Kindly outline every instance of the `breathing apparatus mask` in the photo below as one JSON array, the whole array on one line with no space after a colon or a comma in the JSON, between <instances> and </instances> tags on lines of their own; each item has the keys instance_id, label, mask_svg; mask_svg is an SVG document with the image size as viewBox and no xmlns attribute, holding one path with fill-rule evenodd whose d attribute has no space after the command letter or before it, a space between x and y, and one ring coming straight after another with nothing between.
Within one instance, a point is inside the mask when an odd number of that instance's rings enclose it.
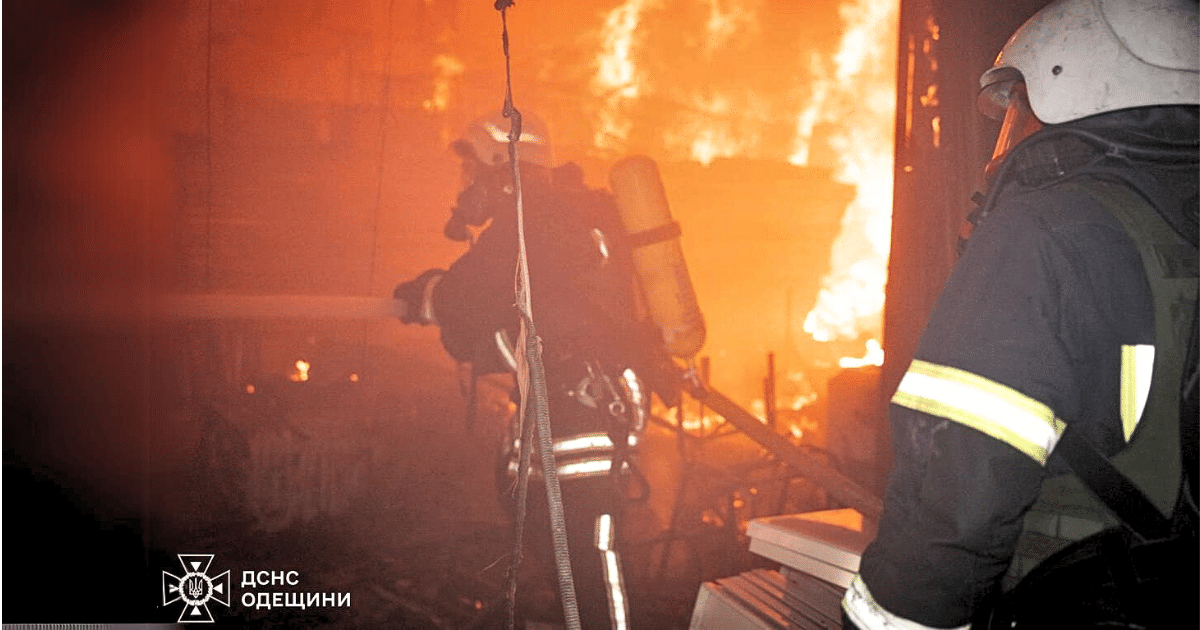
<instances>
[{"instance_id":1,"label":"breathing apparatus mask","mask_svg":"<svg viewBox=\"0 0 1200 630\"><path fill-rule=\"evenodd\" d=\"M1019 75L1014 72L1016 76L1006 77L1000 86L993 84L992 88L1004 90L1006 106L1000 114L1001 125L991 158L985 167L985 185L990 186L1000 166L1008 157L1016 146L1034 133L1044 128L1044 123L1035 115L1029 102L1026 85ZM992 99L981 97L981 102L991 103Z\"/></svg>"},{"instance_id":2,"label":"breathing apparatus mask","mask_svg":"<svg viewBox=\"0 0 1200 630\"><path fill-rule=\"evenodd\" d=\"M975 205L959 228L957 252L961 256L974 229L986 213L993 191L997 189L997 177L1011 166L1010 156L1022 141L1045 128L1045 124L1035 115L1029 102L1026 86L1019 72L1007 67L997 81L985 87L979 98L979 108L985 114L1002 122L991 157L984 169L984 189L987 193L976 191L970 198Z\"/></svg>"},{"instance_id":3,"label":"breathing apparatus mask","mask_svg":"<svg viewBox=\"0 0 1200 630\"><path fill-rule=\"evenodd\" d=\"M471 238L470 228L485 227L501 203L509 203L514 190L509 157L509 137L510 123L501 112L494 112L471 122L450 146L451 151L462 160L460 192L443 231L448 239L465 242ZM548 168L554 163L547 127L538 117L523 113L521 134L517 146L521 162Z\"/></svg>"},{"instance_id":4,"label":"breathing apparatus mask","mask_svg":"<svg viewBox=\"0 0 1200 630\"><path fill-rule=\"evenodd\" d=\"M488 167L472 157L464 157L462 165L462 186L443 230L444 235L450 240L459 241L471 240L471 228L480 228L486 225L492 218L498 205L511 198L513 191L511 176L506 164Z\"/></svg>"}]
</instances>

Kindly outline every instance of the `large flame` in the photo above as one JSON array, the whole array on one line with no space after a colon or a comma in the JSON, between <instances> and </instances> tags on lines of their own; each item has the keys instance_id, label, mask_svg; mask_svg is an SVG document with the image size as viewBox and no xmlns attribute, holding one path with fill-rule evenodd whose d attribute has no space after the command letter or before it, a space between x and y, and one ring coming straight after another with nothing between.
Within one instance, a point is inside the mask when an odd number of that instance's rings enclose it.
<instances>
[{"instance_id":1,"label":"large flame","mask_svg":"<svg viewBox=\"0 0 1200 630\"><path fill-rule=\"evenodd\" d=\"M719 0L708 0L708 15L705 25L705 29L707 37L705 41L705 54L711 56L724 44L746 26L752 24L756 21L755 12L735 2L723 2Z\"/></svg>"},{"instance_id":2,"label":"large flame","mask_svg":"<svg viewBox=\"0 0 1200 630\"><path fill-rule=\"evenodd\" d=\"M670 152L686 155L688 159L707 165L715 158L741 156L752 153L759 141L759 134L754 129L740 123L739 118L746 116L746 110L755 111L758 100L753 93L732 96L719 92L711 94L698 94L691 97L691 115L677 120L663 133L664 144Z\"/></svg>"},{"instance_id":3,"label":"large flame","mask_svg":"<svg viewBox=\"0 0 1200 630\"><path fill-rule=\"evenodd\" d=\"M890 238L896 85L897 0L848 0L806 3L802 9L784 10L764 0L624 0L599 12L589 78L587 140L592 156L612 160L628 153L646 153L663 161L669 185L694 187L678 194L680 213L695 212L692 235L704 234L714 243L711 211L745 217L744 230L722 242L722 247L746 247L745 243L784 238L789 226L805 222L785 215L790 188L757 188L760 182L730 181L731 189L742 191L742 197L711 202L687 197L704 186L686 178L705 172L669 165L690 162L711 166L716 159L731 159L715 172L761 174L763 185L770 187L773 175L755 166L783 162L806 167L816 183L831 169L835 183L853 188L853 200L828 202L829 209L844 208L836 240L814 261L803 255L764 249L760 265L816 265L814 272L791 269L778 282L754 269L743 274L761 308L751 316L764 323L781 320L783 327L746 330L713 327L708 350L722 361L721 386L743 389L737 395L748 398L755 385L746 375L753 369L748 354L782 348L784 353L799 350L790 333L801 328L818 341L850 341L863 344L854 361L879 363L878 351L864 341L882 338L882 315ZM748 299L726 285L728 276L715 281L713 259L721 256L707 249L692 270L698 286L712 282L701 306L716 314L734 312L743 306L721 301ZM796 285L823 271L798 296L811 311L772 310ZM814 226L829 215L822 199L814 195ZM794 200L795 212L805 212L804 199Z\"/></svg>"},{"instance_id":4,"label":"large flame","mask_svg":"<svg viewBox=\"0 0 1200 630\"><path fill-rule=\"evenodd\" d=\"M593 147L616 155L626 151L635 116L646 109L634 111L641 101L651 100L659 108L665 102L676 108L675 114L654 123L662 144L651 149L675 157L707 164L717 157L747 156L759 146L764 121L772 116L759 91L783 92L778 85L737 87L739 77L704 71L738 56L727 48L741 36L758 29L757 3L752 0L739 2L711 0L704 4L673 2L669 0L628 0L607 12L599 36L600 51L595 60L590 92L601 102L594 122ZM644 68L655 54L668 56L670 60L654 57L661 65L674 71L671 80L652 85ZM652 28L667 25L674 31L670 37L659 36ZM678 35L681 28L687 36Z\"/></svg>"},{"instance_id":5,"label":"large flame","mask_svg":"<svg viewBox=\"0 0 1200 630\"><path fill-rule=\"evenodd\" d=\"M830 59L814 58L811 66L818 77L810 104L797 116L797 141L792 163L807 163L814 130L819 123L830 124L837 129L831 141L839 162L836 180L856 186L857 195L845 212L840 233L833 246L829 272L824 279L816 305L806 318L803 329L820 342L879 335L890 240L893 146L895 42L897 34L896 3L892 0L854 0L842 5L839 12L846 25L838 51Z\"/></svg>"},{"instance_id":6,"label":"large flame","mask_svg":"<svg viewBox=\"0 0 1200 630\"><path fill-rule=\"evenodd\" d=\"M760 27L758 13L763 8L751 0L685 5L667 0L628 0L605 13L590 89L600 103L594 124L593 147L616 154L627 150L639 101L660 103L664 98L678 107L673 115L653 121L667 157L684 158L706 164L718 157L772 158L772 120L791 115L795 137L786 159L795 165L808 165L815 137L832 134L827 143L836 155L836 181L856 186L857 195L847 209L816 304L805 320L804 329L819 341L879 336L890 237L897 21L897 0L847 0L837 8L843 29L836 51L810 52L802 66L811 79L801 88L807 97L797 109L786 84L752 84L740 76L705 74L704 67L716 72L748 49L736 49L740 41L752 40ZM669 61L698 69L699 82L682 75L668 85L650 85L645 69L652 47L681 47ZM653 26L651 11L671 14L677 30L699 21L700 34L670 44L638 35ZM790 112L780 111L790 103Z\"/></svg>"},{"instance_id":7,"label":"large flame","mask_svg":"<svg viewBox=\"0 0 1200 630\"><path fill-rule=\"evenodd\" d=\"M654 4L654 0L627 0L608 13L601 32L602 49L597 58L596 72L592 80L592 89L604 102L593 138L594 145L600 149L621 150L632 126L624 111L626 102L636 100L640 93L639 77L634 60L635 39L643 10Z\"/></svg>"}]
</instances>

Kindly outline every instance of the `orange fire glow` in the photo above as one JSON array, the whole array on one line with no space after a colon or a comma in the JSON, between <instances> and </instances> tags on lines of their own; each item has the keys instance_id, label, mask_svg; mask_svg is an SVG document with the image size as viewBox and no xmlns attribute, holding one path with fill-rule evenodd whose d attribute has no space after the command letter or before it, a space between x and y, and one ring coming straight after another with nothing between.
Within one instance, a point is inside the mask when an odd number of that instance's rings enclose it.
<instances>
[{"instance_id":1,"label":"orange fire glow","mask_svg":"<svg viewBox=\"0 0 1200 630\"><path fill-rule=\"evenodd\" d=\"M737 398L748 402L761 392L750 375L767 352L807 352L797 340L804 331L816 342L857 342L882 338L882 314L890 243L898 1L894 0L846 0L808 5L801 13L777 11L756 0L692 3L675 0L627 0L599 14L589 80L591 114L588 125L589 152L613 159L635 152L646 152L663 163L665 184L685 233L683 242L702 307L711 323L705 351L716 360L718 388L730 387ZM851 200L826 205L813 188L786 189L760 166L788 162L824 181L852 194ZM841 222L832 214L828 230L837 238L813 248L819 229L789 227L840 210ZM706 177L726 177L729 195L718 200L705 195ZM714 166L722 159L726 170L671 168L672 163ZM850 360L873 364L882 359L870 348ZM761 245L791 237L792 252ZM732 261L753 259L756 270ZM802 308L791 311L793 295ZM789 213L813 217L794 220Z\"/></svg>"},{"instance_id":2,"label":"orange fire glow","mask_svg":"<svg viewBox=\"0 0 1200 630\"><path fill-rule=\"evenodd\" d=\"M637 98L640 92L639 79L633 57L637 31L642 11L651 4L650 0L628 0L607 14L602 31L602 51L597 58L596 73L592 80L592 92L604 101L594 138L595 147L602 149L621 149L632 125L622 114L624 104Z\"/></svg>"},{"instance_id":3,"label":"orange fire glow","mask_svg":"<svg viewBox=\"0 0 1200 630\"><path fill-rule=\"evenodd\" d=\"M843 26L836 51L808 52L803 65L812 80L802 89L806 97L790 114L794 138L787 160L796 165L808 165L819 134L833 132L827 142L836 154L836 181L856 186L857 196L847 210L818 302L806 320L805 329L818 340L853 339L863 334L878 336L890 235L897 3L893 0L846 0L837 10ZM665 122L660 138L668 154L707 164L717 157L765 157L769 119L785 113L779 103L783 85L748 85L734 77L694 86L686 80L670 87L653 83L647 70L652 43L644 33L655 12L669 9L649 0L628 0L606 13L591 83L591 94L601 101L593 137L595 148L619 153L627 148L639 100L671 100L678 108ZM700 56L695 66L714 65L737 38L752 39L761 30L758 4L748 2L710 3L693 46Z\"/></svg>"},{"instance_id":4,"label":"orange fire glow","mask_svg":"<svg viewBox=\"0 0 1200 630\"><path fill-rule=\"evenodd\" d=\"M833 525L857 532L862 532L864 527L863 516L858 512L850 508L843 508L839 509L826 510L796 515L800 518L805 520Z\"/></svg>"},{"instance_id":5,"label":"orange fire glow","mask_svg":"<svg viewBox=\"0 0 1200 630\"><path fill-rule=\"evenodd\" d=\"M462 62L454 56L439 53L434 59L432 64L435 71L435 75L432 95L422 103L425 110L432 111L445 111L451 98L451 85L454 79L463 74L465 68Z\"/></svg>"}]
</instances>

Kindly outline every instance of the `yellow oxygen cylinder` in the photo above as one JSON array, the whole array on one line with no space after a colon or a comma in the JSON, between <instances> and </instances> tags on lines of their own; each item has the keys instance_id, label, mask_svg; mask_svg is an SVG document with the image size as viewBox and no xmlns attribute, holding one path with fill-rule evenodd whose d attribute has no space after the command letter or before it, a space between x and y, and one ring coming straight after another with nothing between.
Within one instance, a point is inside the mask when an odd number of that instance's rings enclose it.
<instances>
[{"instance_id":1,"label":"yellow oxygen cylinder","mask_svg":"<svg viewBox=\"0 0 1200 630\"><path fill-rule=\"evenodd\" d=\"M610 170L609 179L624 228L630 242L635 269L647 309L653 321L661 330L667 351L673 356L685 360L692 359L705 342L706 329L684 258L679 238L681 231L678 223L673 220L656 163L649 157L636 155L619 160Z\"/></svg>"}]
</instances>

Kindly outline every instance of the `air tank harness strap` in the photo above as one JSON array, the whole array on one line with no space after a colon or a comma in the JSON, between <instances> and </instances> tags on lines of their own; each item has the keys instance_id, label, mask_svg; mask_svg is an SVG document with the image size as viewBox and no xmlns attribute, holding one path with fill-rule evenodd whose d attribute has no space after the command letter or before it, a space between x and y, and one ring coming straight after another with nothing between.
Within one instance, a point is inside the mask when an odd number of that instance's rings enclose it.
<instances>
[{"instance_id":1,"label":"air tank harness strap","mask_svg":"<svg viewBox=\"0 0 1200 630\"><path fill-rule=\"evenodd\" d=\"M1169 536L1172 522L1159 512L1145 494L1087 439L1069 425L1060 440L1056 449L1068 463L1073 471L1083 482L1117 517L1144 540L1153 540Z\"/></svg>"},{"instance_id":2,"label":"air tank harness strap","mask_svg":"<svg viewBox=\"0 0 1200 630\"><path fill-rule=\"evenodd\" d=\"M587 373L570 393L579 403L598 412L605 417L606 432L613 446L610 474L615 483L619 484L621 472L628 460L630 435L633 431L632 410L621 395L602 366L592 361L584 361Z\"/></svg>"}]
</instances>

